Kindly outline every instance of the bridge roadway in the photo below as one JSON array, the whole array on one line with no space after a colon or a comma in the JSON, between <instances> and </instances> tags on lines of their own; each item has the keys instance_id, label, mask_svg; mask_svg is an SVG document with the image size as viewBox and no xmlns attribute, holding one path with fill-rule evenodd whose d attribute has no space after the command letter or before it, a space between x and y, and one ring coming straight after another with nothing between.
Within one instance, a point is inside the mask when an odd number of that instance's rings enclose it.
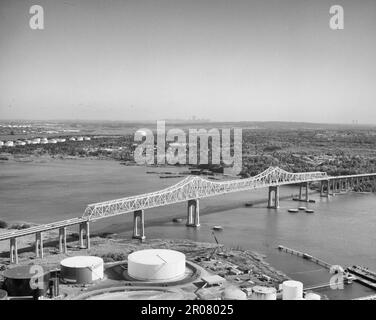
<instances>
[{"instance_id":1,"label":"bridge roadway","mask_svg":"<svg viewBox=\"0 0 376 320\"><path fill-rule=\"evenodd\" d=\"M17 230L0 234L0 241L2 240L6 240L13 237L17 237L26 236L31 234L35 234L39 232L48 231L61 228L79 224L87 221L87 219L81 217L77 217L79 218L75 218L66 220L59 221L52 223L40 225L35 226L24 229Z\"/></svg>"},{"instance_id":2,"label":"bridge roadway","mask_svg":"<svg viewBox=\"0 0 376 320\"><path fill-rule=\"evenodd\" d=\"M338 192L351 189L358 184L372 179L375 183L376 173L338 176L329 176L323 172L290 173L277 167L271 167L254 177L218 182L213 182L198 176L189 176L176 184L160 191L108 201L88 205L82 217L75 218L31 227L25 229L5 232L0 234L0 241L10 240L10 261L18 263L17 238L28 235L35 234L35 251L37 257L43 257L43 241L42 232L59 229L59 246L60 252L66 252L66 227L78 225L80 246L90 248L89 222L125 213L134 212L134 223L133 238L144 240L144 210L151 208L187 201L188 205L187 220L187 226L199 227L199 199L229 193L269 187L268 208L279 208L279 186L283 185L296 184L300 185L299 201L308 201L308 187L310 182L321 181L320 195L328 197ZM305 187L305 197L302 192Z\"/></svg>"}]
</instances>

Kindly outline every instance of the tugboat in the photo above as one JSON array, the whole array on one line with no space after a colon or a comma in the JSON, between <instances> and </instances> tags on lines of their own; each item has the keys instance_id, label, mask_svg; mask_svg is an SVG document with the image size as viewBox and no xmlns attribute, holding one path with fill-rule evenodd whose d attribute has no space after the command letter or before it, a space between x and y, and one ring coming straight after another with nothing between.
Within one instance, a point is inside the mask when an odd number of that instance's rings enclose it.
<instances>
[{"instance_id":1,"label":"tugboat","mask_svg":"<svg viewBox=\"0 0 376 320\"><path fill-rule=\"evenodd\" d=\"M300 210L296 209L288 209L288 212L292 213L296 213Z\"/></svg>"},{"instance_id":2,"label":"tugboat","mask_svg":"<svg viewBox=\"0 0 376 320\"><path fill-rule=\"evenodd\" d=\"M314 210L310 209L306 209L305 212L308 213L314 213Z\"/></svg>"}]
</instances>

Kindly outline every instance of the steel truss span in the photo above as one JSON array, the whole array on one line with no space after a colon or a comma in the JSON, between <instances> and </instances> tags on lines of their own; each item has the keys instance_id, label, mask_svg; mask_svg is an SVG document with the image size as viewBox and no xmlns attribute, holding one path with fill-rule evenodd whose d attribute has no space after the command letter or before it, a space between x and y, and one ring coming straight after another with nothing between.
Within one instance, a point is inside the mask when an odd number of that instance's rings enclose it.
<instances>
[{"instance_id":1,"label":"steel truss span","mask_svg":"<svg viewBox=\"0 0 376 320\"><path fill-rule=\"evenodd\" d=\"M220 182L210 181L201 177L195 176L189 176L176 184L160 191L97 203L89 204L86 209L82 218L90 220L95 220L125 213L177 203L193 199L204 198L218 195L267 187L271 186L291 184L330 179L325 172L291 173L277 167L271 167L263 172L253 177Z\"/></svg>"}]
</instances>

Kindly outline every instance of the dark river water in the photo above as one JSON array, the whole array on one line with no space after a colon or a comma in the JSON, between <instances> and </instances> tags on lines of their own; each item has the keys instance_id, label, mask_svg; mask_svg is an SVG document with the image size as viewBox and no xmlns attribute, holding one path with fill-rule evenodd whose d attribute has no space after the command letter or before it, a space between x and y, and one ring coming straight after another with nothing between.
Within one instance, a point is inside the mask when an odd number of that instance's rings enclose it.
<instances>
[{"instance_id":1,"label":"dark river water","mask_svg":"<svg viewBox=\"0 0 376 320\"><path fill-rule=\"evenodd\" d=\"M299 202L291 201L291 195L298 192L297 187L281 187L281 196L290 197L280 202L280 210L266 209L267 189L262 189L236 193L204 199L200 201L201 226L197 229L187 227L183 224L173 223L172 217L186 217L186 204L180 204L147 210L145 214L146 218L146 237L151 238L175 238L214 242L211 228L215 225L223 226L224 230L215 234L219 242L229 246L255 250L265 254L268 262L294 279L302 281L306 287L329 282L331 275L316 264L277 250L278 244L305 252L331 263L345 266L360 264L376 271L376 194L349 193L329 198L320 198L316 193L310 197L317 201L306 205L316 211L312 215L304 212L290 213L286 209L299 207ZM157 174L147 174L146 171L185 171L178 168L160 168L128 167L113 161L89 160L56 160L51 162L39 163L0 163L0 219L10 222L25 221L44 223L81 216L87 204L107 200L158 190L171 185L183 178L160 179ZM125 237L131 237L132 215L128 214L98 221L90 228L94 231L105 231L114 232ZM368 295L375 292L355 283L342 290L321 289L330 299L350 298ZM258 203L252 207L245 207L246 201L254 201Z\"/></svg>"}]
</instances>

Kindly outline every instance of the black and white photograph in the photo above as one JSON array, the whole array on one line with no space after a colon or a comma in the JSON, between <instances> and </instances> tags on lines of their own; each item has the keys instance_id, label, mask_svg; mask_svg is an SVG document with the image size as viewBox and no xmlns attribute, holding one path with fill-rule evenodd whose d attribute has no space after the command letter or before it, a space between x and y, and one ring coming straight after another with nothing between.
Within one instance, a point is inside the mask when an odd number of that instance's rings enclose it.
<instances>
[{"instance_id":1,"label":"black and white photograph","mask_svg":"<svg viewBox=\"0 0 376 320\"><path fill-rule=\"evenodd\" d=\"M26 300L36 305L43 300L85 304L84 300L131 300L124 305L137 319L221 316L224 320L256 307L257 300L320 300L319 305L336 300L376 300L376 0L0 0L0 301L0 306L11 303L14 307Z\"/></svg>"}]
</instances>

